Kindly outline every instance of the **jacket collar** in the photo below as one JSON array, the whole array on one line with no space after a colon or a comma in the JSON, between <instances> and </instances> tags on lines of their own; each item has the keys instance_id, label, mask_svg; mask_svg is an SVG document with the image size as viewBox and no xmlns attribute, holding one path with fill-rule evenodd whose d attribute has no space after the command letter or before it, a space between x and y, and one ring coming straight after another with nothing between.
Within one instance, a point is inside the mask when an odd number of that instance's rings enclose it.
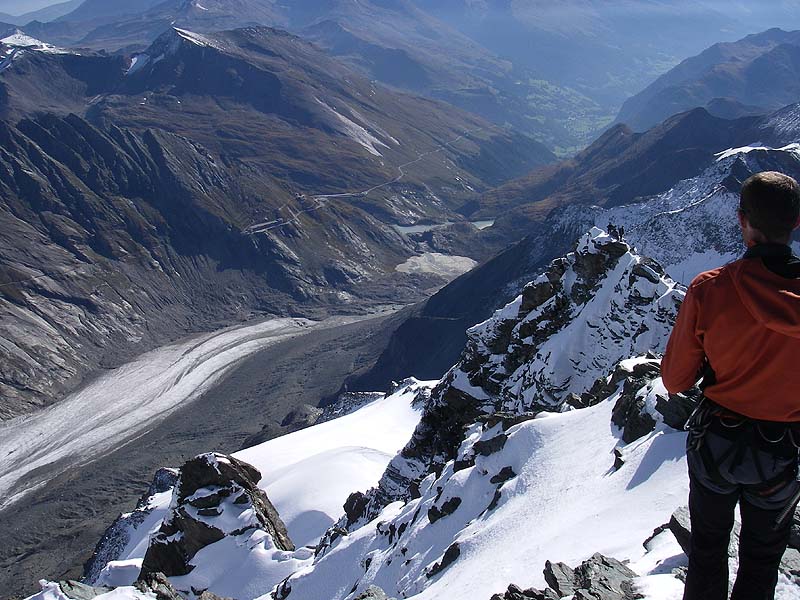
<instances>
[{"instance_id":1,"label":"jacket collar","mask_svg":"<svg viewBox=\"0 0 800 600\"><path fill-rule=\"evenodd\" d=\"M749 248L744 255L744 258L786 257L791 257L793 254L791 247L785 244L773 243L760 243Z\"/></svg>"}]
</instances>

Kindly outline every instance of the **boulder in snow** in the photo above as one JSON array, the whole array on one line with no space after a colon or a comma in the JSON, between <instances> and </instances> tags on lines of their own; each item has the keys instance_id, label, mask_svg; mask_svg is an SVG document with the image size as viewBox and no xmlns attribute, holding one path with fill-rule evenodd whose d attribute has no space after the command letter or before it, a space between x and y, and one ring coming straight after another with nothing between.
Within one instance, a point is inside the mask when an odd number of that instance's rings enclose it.
<instances>
[{"instance_id":1,"label":"boulder in snow","mask_svg":"<svg viewBox=\"0 0 800 600\"><path fill-rule=\"evenodd\" d=\"M251 531L262 530L270 535L276 547L282 550L294 550L294 546L278 513L263 491L256 486L262 475L255 467L230 456L208 452L193 458L182 466L177 484L174 488L170 511L157 534L152 537L143 562L140 579L146 581L152 574L160 572L170 576L186 575L194 568L190 561L200 550L229 536L237 536Z\"/></svg>"},{"instance_id":2,"label":"boulder in snow","mask_svg":"<svg viewBox=\"0 0 800 600\"><path fill-rule=\"evenodd\" d=\"M397 600L388 597L382 589L375 586L369 586L369 588L363 593L358 596L355 600Z\"/></svg>"},{"instance_id":3,"label":"boulder in snow","mask_svg":"<svg viewBox=\"0 0 800 600\"><path fill-rule=\"evenodd\" d=\"M563 563L554 563L547 561L544 571L544 577L549 587L543 590L529 589L524 591L514 585L510 586L504 595L495 594L491 600L557 600L564 597L571 597L575 600L632 600L643 597L634 591L632 581L638 575L618 560L597 553L574 569Z\"/></svg>"}]
</instances>

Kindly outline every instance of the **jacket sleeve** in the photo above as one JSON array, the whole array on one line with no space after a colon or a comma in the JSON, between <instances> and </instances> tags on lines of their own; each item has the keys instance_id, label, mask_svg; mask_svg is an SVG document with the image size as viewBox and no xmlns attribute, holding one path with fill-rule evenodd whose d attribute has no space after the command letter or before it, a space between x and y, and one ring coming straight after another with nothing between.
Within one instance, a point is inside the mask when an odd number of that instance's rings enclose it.
<instances>
[{"instance_id":1,"label":"jacket sleeve","mask_svg":"<svg viewBox=\"0 0 800 600\"><path fill-rule=\"evenodd\" d=\"M686 390L695 385L700 377L700 372L705 363L706 357L702 341L702 337L698 332L698 304L695 286L690 286L680 309L676 323L668 342L666 351L661 363L662 379L665 387L671 393L678 393Z\"/></svg>"}]
</instances>

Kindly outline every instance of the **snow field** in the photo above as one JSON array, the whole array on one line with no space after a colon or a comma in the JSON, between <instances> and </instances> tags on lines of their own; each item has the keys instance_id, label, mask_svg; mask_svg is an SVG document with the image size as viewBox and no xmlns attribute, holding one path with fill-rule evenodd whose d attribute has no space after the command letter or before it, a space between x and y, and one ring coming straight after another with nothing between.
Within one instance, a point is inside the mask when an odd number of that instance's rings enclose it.
<instances>
[{"instance_id":1,"label":"snow field","mask_svg":"<svg viewBox=\"0 0 800 600\"><path fill-rule=\"evenodd\" d=\"M615 473L613 450L620 444L619 433L610 421L615 397L591 408L535 419L509 429L507 442L501 451L486 457L478 456L474 467L454 473L451 461L440 477L426 482L422 497L402 507L391 505L375 521L353 533L315 564L293 578L291 600L313 600L327 595L335 600L352 598L372 584L382 587L391 595L422 600L445 600L455 598L487 598L506 589L510 582L525 587L545 587L542 571L546 560L566 562L574 567L597 551L622 560L639 560L646 554L642 544L658 526L666 522L675 509L686 502L688 487L684 452L685 434L662 428L623 449L625 464ZM486 511L496 488L488 480L508 465L519 475L503 485L497 509ZM427 574L454 540L459 543L460 557L440 574L429 578ZM426 514L430 507L456 497L462 501L454 513L431 524ZM403 536L396 545L389 544L386 536L374 535L379 523L382 530L407 523ZM499 427L483 433L475 427L461 449L462 458L478 439L489 439L499 433ZM333 579L359 581L355 594L345 587L337 593L327 586ZM365 573L362 566L368 556L372 559Z\"/></svg>"},{"instance_id":2,"label":"snow field","mask_svg":"<svg viewBox=\"0 0 800 600\"><path fill-rule=\"evenodd\" d=\"M436 382L417 382L383 399L369 404L353 413L267 442L235 454L236 458L251 463L262 472L261 486L279 511L293 541L297 546L315 544L330 525L334 524L343 513L343 505L350 493L358 490L365 491L377 483L389 462L408 440L419 421L421 407L412 406L416 393L425 388L432 388Z\"/></svg>"},{"instance_id":3,"label":"snow field","mask_svg":"<svg viewBox=\"0 0 800 600\"><path fill-rule=\"evenodd\" d=\"M313 552L310 548L343 513L343 504L351 492L358 490L364 491L375 485L391 459L408 439L419 421L421 407L412 405L418 392L437 383L412 381L394 393L345 416L267 442L240 452L234 456L255 465L262 473L261 488L265 490L287 526L290 536L297 547L296 552L284 552L275 547L270 536L261 531L226 538L201 550L191 562L197 567L188 576L171 578L179 589L209 589L221 596L249 600L266 594L278 583L313 560ZM167 491L153 496L148 504L151 511L139 526L129 531L130 538L119 559L108 564L96 585L130 586L138 576L151 534L158 530L170 507L173 492ZM242 523L230 521L228 529L235 530ZM227 504L223 516L235 516ZM52 600L36 596L36 600Z\"/></svg>"}]
</instances>

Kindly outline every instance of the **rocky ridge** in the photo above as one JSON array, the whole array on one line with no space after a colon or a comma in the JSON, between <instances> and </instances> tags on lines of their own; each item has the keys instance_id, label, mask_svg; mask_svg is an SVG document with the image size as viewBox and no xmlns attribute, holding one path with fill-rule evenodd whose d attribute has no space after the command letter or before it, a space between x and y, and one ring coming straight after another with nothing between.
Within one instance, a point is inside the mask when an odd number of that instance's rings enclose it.
<instances>
[{"instance_id":1,"label":"rocky ridge","mask_svg":"<svg viewBox=\"0 0 800 600\"><path fill-rule=\"evenodd\" d=\"M377 524L377 532L361 555L366 562L364 577L352 588L356 592L391 579L399 582L387 592L414 596L458 561L463 551L457 523L487 519L505 501L504 486L513 486L522 467L516 457L517 438L542 411L566 411L612 402L610 417L620 436L614 469L624 468L627 458L625 446L660 427L681 428L692 407L691 399L670 399L659 379L658 360L653 356L632 358L650 351L662 351L683 295L682 288L666 277L656 262L636 256L627 244L596 229L580 240L574 252L553 262L545 274L525 287L522 295L487 321L469 330L469 342L460 362L449 372L433 392L411 441L391 462L378 487L365 494L352 494L345 506L345 517L325 535L317 548L314 568L324 572L342 560L356 560L351 550L338 551L369 535L369 523ZM289 578L275 590L275 598L306 598L312 589L319 589L309 568ZM578 332L595 340L589 344L572 344L569 339ZM441 520L449 534L433 538ZM569 365L567 378L559 377L561 363ZM414 555L421 545L432 544L422 555Z\"/></svg>"},{"instance_id":2,"label":"rocky ridge","mask_svg":"<svg viewBox=\"0 0 800 600\"><path fill-rule=\"evenodd\" d=\"M775 148L758 144L721 151L714 162L698 176L680 182L665 193L653 197L641 203L597 211L595 221L600 227L612 223L616 229L622 228L626 240L640 252L655 259L679 281L687 285L704 267L724 264L742 254L741 236L736 215L741 187L745 180L754 174L763 171L776 170L800 179L800 146L788 141L783 145ZM793 132L787 132L782 139L798 139Z\"/></svg>"},{"instance_id":3,"label":"rocky ridge","mask_svg":"<svg viewBox=\"0 0 800 600\"><path fill-rule=\"evenodd\" d=\"M524 287L522 294L488 320L468 330L468 343L458 364L447 373L433 393L420 424L406 448L393 460L376 490L362 503L366 511L356 518L348 518L348 526L371 519L389 502L415 496L419 480L451 460L463 438L463 428L482 416L496 414L505 427L544 410L560 411L570 403L585 406L594 402L590 389L600 373L606 373L625 358L664 348L683 295L682 288L669 279L657 263L632 253L631 247L596 228L579 240L574 252L552 262L545 273Z\"/></svg>"}]
</instances>

